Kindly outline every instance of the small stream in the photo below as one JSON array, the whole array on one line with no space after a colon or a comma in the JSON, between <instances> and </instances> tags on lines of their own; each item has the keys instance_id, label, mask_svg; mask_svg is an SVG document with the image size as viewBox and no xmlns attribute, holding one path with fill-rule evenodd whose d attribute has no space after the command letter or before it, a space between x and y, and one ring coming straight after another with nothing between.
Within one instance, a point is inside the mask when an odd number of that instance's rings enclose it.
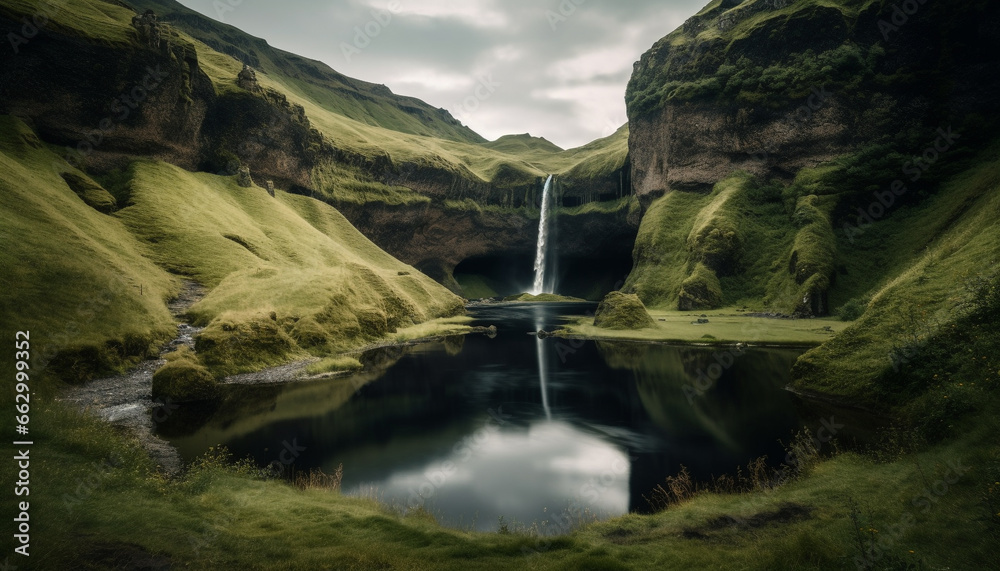
<instances>
[{"instance_id":1,"label":"small stream","mask_svg":"<svg viewBox=\"0 0 1000 571\"><path fill-rule=\"evenodd\" d=\"M278 473L306 472L317 467L329 473L344 465L343 493L370 496L405 510L423 506L443 524L468 529L497 530L498 520L540 525L543 532L558 532L565 519L601 518L650 509L644 496L683 466L700 481L729 472L764 454L776 462L785 456L779 443L804 424L791 394L784 390L791 366L802 350L705 348L633 343L538 339L529 333L543 327L550 331L566 317L594 309L592 304L503 305L470 308L477 325L497 325L498 336L473 335L410 347L373 350L360 356L367 369L348 378L261 386L229 386L222 401L199 407L185 406L156 427L187 462L216 445L225 445L238 458L248 457ZM704 374L719 377L706 386Z\"/></svg>"}]
</instances>

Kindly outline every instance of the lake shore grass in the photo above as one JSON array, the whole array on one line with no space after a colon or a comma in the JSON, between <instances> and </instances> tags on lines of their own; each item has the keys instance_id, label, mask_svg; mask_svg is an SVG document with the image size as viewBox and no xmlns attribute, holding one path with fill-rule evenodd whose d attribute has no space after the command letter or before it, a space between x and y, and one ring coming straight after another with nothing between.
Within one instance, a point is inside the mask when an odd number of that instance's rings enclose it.
<instances>
[{"instance_id":1,"label":"lake shore grass","mask_svg":"<svg viewBox=\"0 0 1000 571\"><path fill-rule=\"evenodd\" d=\"M733 308L699 312L687 312L663 310L648 310L655 324L649 329L611 330L595 326L593 316L582 316L570 320L554 332L555 337L580 338L599 340L619 340L693 344L724 344L743 343L753 346L817 346L829 340L851 324L834 318L819 318L803 319L752 317ZM707 320L707 323L698 323L699 319Z\"/></svg>"},{"instance_id":2,"label":"lake shore grass","mask_svg":"<svg viewBox=\"0 0 1000 571\"><path fill-rule=\"evenodd\" d=\"M159 475L140 446L108 424L69 409L49 396L38 403L46 411L32 431L47 450L32 466L33 485L46 490L46 500L32 503L33 562L39 569L76 568L84 560L94 569L116 568L138 559L192 569L244 568L251 569L652 569L849 569L868 556L873 570L897 562L932 568L996 568L1000 541L1000 518L983 499L996 494L1000 452L994 436L1000 427L996 398L986 401L981 413L959 420L954 437L912 453L887 437L879 444L880 454L847 452L805 463L803 475L779 487L732 494L697 492L654 515L631 514L595 523L567 527L560 536L540 537L527 526L493 534L440 527L425 510L402 511L371 499L343 496L336 490L300 489L281 480L263 480L257 469L214 450L174 480ZM821 444L820 454L832 452L833 444Z\"/></svg>"}]
</instances>

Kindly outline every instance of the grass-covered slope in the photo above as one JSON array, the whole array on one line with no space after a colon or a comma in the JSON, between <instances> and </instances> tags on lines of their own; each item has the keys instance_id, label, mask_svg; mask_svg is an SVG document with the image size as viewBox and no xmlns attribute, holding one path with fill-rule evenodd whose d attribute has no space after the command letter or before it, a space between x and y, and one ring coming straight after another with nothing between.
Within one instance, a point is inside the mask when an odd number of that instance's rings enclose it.
<instances>
[{"instance_id":1,"label":"grass-covered slope","mask_svg":"<svg viewBox=\"0 0 1000 571\"><path fill-rule=\"evenodd\" d=\"M921 361L946 361L935 348L952 335L969 335L961 360L984 365L965 379L966 385L994 381L1000 374L995 348L1000 339L969 322L970 315L994 302L1000 277L1000 226L995 222L1000 214L1000 162L995 157L995 145L967 170L947 180L937 194L918 206L904 208L892 217L852 234L849 241L842 232L840 244L845 262L844 293L867 311L835 340L803 356L796 367L797 386L875 404L894 405L923 394L929 386L941 401L952 387L943 384L950 375L960 379L965 376L942 365L939 370L927 370Z\"/></svg>"},{"instance_id":2,"label":"grass-covered slope","mask_svg":"<svg viewBox=\"0 0 1000 571\"><path fill-rule=\"evenodd\" d=\"M626 283L625 290L637 293L648 306L663 309L701 310L745 304L753 309L792 313L797 310L804 295L809 291L807 281L812 272L797 277L791 270L803 249L797 238L801 233L796 222L796 210L791 212L782 198L780 186L766 185L747 175L737 174L721 182L708 194L678 191L669 193L653 202L643 217L634 254L635 266Z\"/></svg>"},{"instance_id":3,"label":"grass-covered slope","mask_svg":"<svg viewBox=\"0 0 1000 571\"><path fill-rule=\"evenodd\" d=\"M245 371L311 354L320 355L363 345L408 326L461 312L461 300L427 277L378 249L333 208L313 199L278 191L273 198L261 187L241 188L234 177L189 172L167 164L142 159L108 177L123 208L111 215L96 211L65 182L85 178L44 146L23 122L5 116L0 124L2 176L4 250L2 254L4 326L33 330L39 349L56 357L52 363L69 381L88 378L100 371L123 368L128 359L146 356L174 334L174 325L164 302L175 294L180 281L171 274L189 277L213 290L190 313L205 329L198 341L200 359L217 374Z\"/></svg>"},{"instance_id":4,"label":"grass-covered slope","mask_svg":"<svg viewBox=\"0 0 1000 571\"><path fill-rule=\"evenodd\" d=\"M0 249L0 304L4 334L13 339L14 331L30 331L36 367L49 364L70 380L86 378L103 369L124 367L133 358L145 356L176 331L164 302L177 291L178 281L148 259L149 250L134 238L119 218L96 211L71 189L60 173L84 176L47 149L24 123L9 117L0 117L0 233L4 247Z\"/></svg>"},{"instance_id":5,"label":"grass-covered slope","mask_svg":"<svg viewBox=\"0 0 1000 571\"><path fill-rule=\"evenodd\" d=\"M209 325L197 344L207 363L223 373L281 362L306 350L318 353L342 350L381 338L399 328L461 311L461 300L419 272L386 254L363 236L334 208L313 199L278 191L273 198L261 187L241 188L233 178L186 171L163 163L139 162L132 166L130 206L120 212L121 219L150 250L153 260L172 271L190 276L213 289L210 294L190 311L199 323Z\"/></svg>"}]
</instances>

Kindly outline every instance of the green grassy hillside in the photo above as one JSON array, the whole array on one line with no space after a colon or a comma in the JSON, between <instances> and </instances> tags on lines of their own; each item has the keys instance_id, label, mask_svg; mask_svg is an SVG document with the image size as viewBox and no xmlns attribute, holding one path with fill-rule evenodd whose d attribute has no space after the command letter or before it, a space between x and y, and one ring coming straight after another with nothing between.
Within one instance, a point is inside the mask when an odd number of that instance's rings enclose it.
<instances>
[{"instance_id":1,"label":"green grassy hillside","mask_svg":"<svg viewBox=\"0 0 1000 571\"><path fill-rule=\"evenodd\" d=\"M46 148L24 123L2 115L0 125L0 232L4 246L0 251L0 299L3 327L12 339L15 330L30 331L38 366L47 363L69 380L88 378L100 370L119 369L156 350L156 346L172 337L176 331L164 302L178 290L179 282L147 257L151 252L133 236L119 218L101 213L85 203L67 184L60 173L79 173Z\"/></svg>"},{"instance_id":2,"label":"green grassy hillside","mask_svg":"<svg viewBox=\"0 0 1000 571\"><path fill-rule=\"evenodd\" d=\"M123 208L111 215L99 213L74 192L58 173L73 170L45 147L24 123L6 116L2 121L4 243L4 324L36 330L43 348L57 356L53 364L66 370L67 380L87 378L102 370L120 369L132 358L144 357L173 335L173 324L164 302L178 290L177 275L191 278L212 290L190 313L198 323L207 327L199 341L199 356L217 374L241 372L301 357L345 350L378 340L403 327L462 312L461 300L419 272L378 249L333 208L314 199L280 192L273 199L262 187L241 188L232 177L188 172L168 164L138 159L127 170L108 177Z\"/></svg>"}]
</instances>

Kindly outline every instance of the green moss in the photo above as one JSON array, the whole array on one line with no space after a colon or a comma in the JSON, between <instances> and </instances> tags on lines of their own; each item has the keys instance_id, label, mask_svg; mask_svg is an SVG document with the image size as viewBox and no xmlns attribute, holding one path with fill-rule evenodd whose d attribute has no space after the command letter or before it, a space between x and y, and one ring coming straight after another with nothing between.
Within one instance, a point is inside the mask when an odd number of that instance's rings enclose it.
<instances>
[{"instance_id":1,"label":"green moss","mask_svg":"<svg viewBox=\"0 0 1000 571\"><path fill-rule=\"evenodd\" d=\"M281 328L277 322L266 315L243 315L227 313L216 319L198 335L196 342L196 350L202 362L213 373L219 376L234 375L284 363L296 357L304 356L290 336Z\"/></svg>"},{"instance_id":2,"label":"green moss","mask_svg":"<svg viewBox=\"0 0 1000 571\"><path fill-rule=\"evenodd\" d=\"M108 214L117 209L117 202L114 196L97 183L82 173L70 171L60 174L70 188L87 204L100 212Z\"/></svg>"},{"instance_id":3,"label":"green moss","mask_svg":"<svg viewBox=\"0 0 1000 571\"><path fill-rule=\"evenodd\" d=\"M177 403L212 399L218 395L218 386L216 380L206 368L200 364L197 356L186 345L164 357L168 361L154 373L152 380L152 394L153 398Z\"/></svg>"},{"instance_id":4,"label":"green moss","mask_svg":"<svg viewBox=\"0 0 1000 571\"><path fill-rule=\"evenodd\" d=\"M177 291L179 282L147 259L145 249L116 217L103 215L84 203L59 174L74 171L59 156L43 147L28 127L19 120L0 115L0 231L5 247L0 250L0 288L3 292L3 323L31 332L33 353L37 369L50 365L75 382L118 371L149 355L152 347L168 340L177 330L164 302Z\"/></svg>"},{"instance_id":5,"label":"green moss","mask_svg":"<svg viewBox=\"0 0 1000 571\"><path fill-rule=\"evenodd\" d=\"M642 302L637 295L618 292L610 292L599 304L594 317L594 325L602 329L623 330L632 330L652 327L656 324L650 316Z\"/></svg>"},{"instance_id":6,"label":"green moss","mask_svg":"<svg viewBox=\"0 0 1000 571\"><path fill-rule=\"evenodd\" d=\"M464 296L469 299L481 299L498 297L498 292L494 289L496 285L491 283L489 279L482 275L464 274L455 274L454 278L461 288Z\"/></svg>"},{"instance_id":7,"label":"green moss","mask_svg":"<svg viewBox=\"0 0 1000 571\"><path fill-rule=\"evenodd\" d=\"M795 386L848 397L875 406L899 390L874 391L878 379L900 370L915 356L936 350L934 340L961 322L970 301L978 296L964 284L989 275L1000 256L1000 230L995 222L1000 213L1000 161L996 161L994 151L988 149L967 171L944 183L939 192L918 206L903 208L893 216L879 220L853 241L841 240L847 265L848 291L871 299L866 310L845 332L829 343L802 356L793 370ZM859 284L869 284L867 293Z\"/></svg>"},{"instance_id":8,"label":"green moss","mask_svg":"<svg viewBox=\"0 0 1000 571\"><path fill-rule=\"evenodd\" d=\"M682 284L678 297L678 309L682 311L688 311L706 309L712 309L720 307L723 299L721 285L714 271L702 263L698 263L693 272Z\"/></svg>"}]
</instances>

